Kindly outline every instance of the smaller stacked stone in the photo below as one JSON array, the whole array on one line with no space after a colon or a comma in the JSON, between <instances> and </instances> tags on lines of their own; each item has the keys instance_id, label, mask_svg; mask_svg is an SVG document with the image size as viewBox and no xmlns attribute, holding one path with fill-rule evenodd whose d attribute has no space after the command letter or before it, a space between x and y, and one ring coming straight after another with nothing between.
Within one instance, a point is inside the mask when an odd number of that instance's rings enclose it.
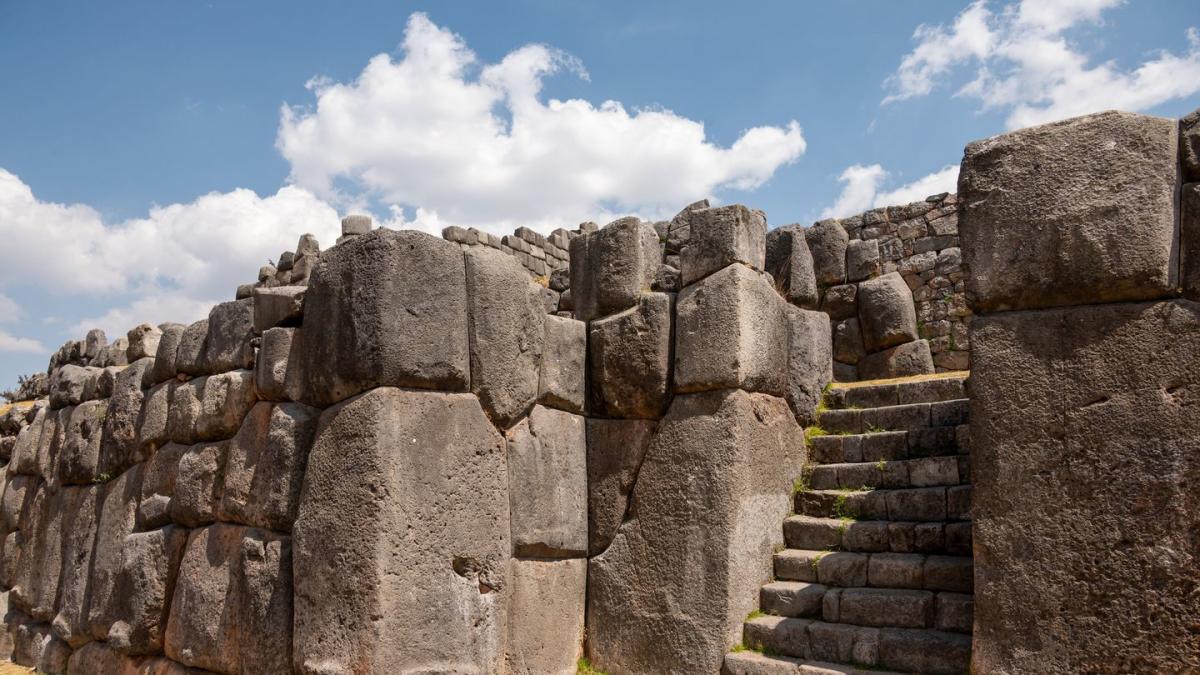
<instances>
[{"instance_id":1,"label":"smaller stacked stone","mask_svg":"<svg viewBox=\"0 0 1200 675\"><path fill-rule=\"evenodd\" d=\"M239 300L252 297L257 289L284 286L306 286L313 270L320 258L320 246L314 235L307 233L300 237L295 251L283 251L276 265L264 265L259 269L257 283L239 285L235 298ZM343 235L337 240L339 244L356 235L367 232L371 229L371 218L366 216L348 216L342 220Z\"/></svg>"},{"instance_id":2,"label":"smaller stacked stone","mask_svg":"<svg viewBox=\"0 0 1200 675\"><path fill-rule=\"evenodd\" d=\"M444 239L460 244L464 248L476 246L485 246L503 251L517 258L526 269L535 277L543 277L551 275L555 270L566 268L569 264L569 248L571 239L579 235L581 230L572 231L561 228L554 230L549 236L540 234L527 227L518 227L513 234L501 236L481 231L475 228L465 228L458 226L449 226L444 229L442 235Z\"/></svg>"}]
</instances>

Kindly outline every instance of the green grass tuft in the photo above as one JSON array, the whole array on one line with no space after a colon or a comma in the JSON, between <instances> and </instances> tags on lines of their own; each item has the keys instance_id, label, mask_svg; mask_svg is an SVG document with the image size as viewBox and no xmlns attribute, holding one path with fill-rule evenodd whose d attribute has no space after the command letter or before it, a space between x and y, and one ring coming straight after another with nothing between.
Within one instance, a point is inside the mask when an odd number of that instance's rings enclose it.
<instances>
[{"instance_id":1,"label":"green grass tuft","mask_svg":"<svg viewBox=\"0 0 1200 675\"><path fill-rule=\"evenodd\" d=\"M603 671L592 666L592 665L587 657L581 657L577 663L577 675L608 675Z\"/></svg>"}]
</instances>

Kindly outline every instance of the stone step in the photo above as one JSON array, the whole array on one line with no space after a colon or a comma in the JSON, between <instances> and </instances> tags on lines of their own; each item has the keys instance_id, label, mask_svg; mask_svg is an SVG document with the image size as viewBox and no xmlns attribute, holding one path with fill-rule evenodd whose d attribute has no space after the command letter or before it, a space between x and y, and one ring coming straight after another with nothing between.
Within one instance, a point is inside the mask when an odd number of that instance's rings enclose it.
<instances>
[{"instance_id":1,"label":"stone step","mask_svg":"<svg viewBox=\"0 0 1200 675\"><path fill-rule=\"evenodd\" d=\"M830 409L818 413L818 425L828 433L836 434L843 433L856 434L880 431L909 431L927 428L952 427L968 423L968 399L956 399L931 403L917 403L858 409Z\"/></svg>"},{"instance_id":2,"label":"stone step","mask_svg":"<svg viewBox=\"0 0 1200 675\"><path fill-rule=\"evenodd\" d=\"M797 618L762 616L745 622L742 641L748 646L792 658L849 664L868 669L880 668L933 675L948 675L969 672L971 640L969 635L926 629L884 628L859 626Z\"/></svg>"},{"instance_id":3,"label":"stone step","mask_svg":"<svg viewBox=\"0 0 1200 675\"><path fill-rule=\"evenodd\" d=\"M965 456L937 456L903 460L883 460L864 462L822 464L811 468L808 472L807 484L811 489L830 490L852 490L860 487L883 488L911 488L960 485L969 482L969 458Z\"/></svg>"},{"instance_id":4,"label":"stone step","mask_svg":"<svg viewBox=\"0 0 1200 675\"><path fill-rule=\"evenodd\" d=\"M810 460L817 463L844 463L906 460L913 458L967 454L969 447L969 428L966 424L953 427L930 427L908 431L895 431L855 434L843 433L822 435L811 437L811 447Z\"/></svg>"},{"instance_id":5,"label":"stone step","mask_svg":"<svg viewBox=\"0 0 1200 675\"><path fill-rule=\"evenodd\" d=\"M760 609L768 615L796 618L818 618L829 623L842 623L872 627L931 628L952 632L970 633L972 628L973 595L951 592L938 592L909 588L836 588L814 583L787 581L776 581L764 585L760 591Z\"/></svg>"},{"instance_id":6,"label":"stone step","mask_svg":"<svg viewBox=\"0 0 1200 675\"><path fill-rule=\"evenodd\" d=\"M973 589L973 565L971 557L934 554L906 553L871 553L788 548L774 555L774 577L780 581L801 582L829 587L904 589L959 593L971 593Z\"/></svg>"},{"instance_id":7,"label":"stone step","mask_svg":"<svg viewBox=\"0 0 1200 675\"><path fill-rule=\"evenodd\" d=\"M721 675L901 675L891 671L883 671L877 668L860 669L853 666L799 659L776 655L769 656L759 652L747 651L726 654Z\"/></svg>"},{"instance_id":8,"label":"stone step","mask_svg":"<svg viewBox=\"0 0 1200 675\"><path fill-rule=\"evenodd\" d=\"M825 396L826 405L830 408L842 409L849 408L866 408L921 403L928 403L967 398L966 387L967 372L941 377L917 379L902 381L864 382L837 384L831 385Z\"/></svg>"},{"instance_id":9,"label":"stone step","mask_svg":"<svg viewBox=\"0 0 1200 675\"><path fill-rule=\"evenodd\" d=\"M969 520L972 485L962 485L896 489L830 490L819 490L809 489L798 492L794 498L794 509L797 514L828 518L850 518L854 519L929 522Z\"/></svg>"},{"instance_id":10,"label":"stone step","mask_svg":"<svg viewBox=\"0 0 1200 675\"><path fill-rule=\"evenodd\" d=\"M916 522L873 520L855 520L797 515L788 517L783 524L785 542L790 549L837 550L873 553L921 553L972 556L971 522Z\"/></svg>"}]
</instances>

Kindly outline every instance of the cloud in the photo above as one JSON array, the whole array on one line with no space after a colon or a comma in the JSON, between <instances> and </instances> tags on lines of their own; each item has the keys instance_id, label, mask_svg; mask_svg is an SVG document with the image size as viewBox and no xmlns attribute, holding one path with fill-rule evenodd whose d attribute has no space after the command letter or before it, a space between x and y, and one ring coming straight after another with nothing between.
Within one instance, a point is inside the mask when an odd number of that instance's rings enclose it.
<instances>
[{"instance_id":1,"label":"cloud","mask_svg":"<svg viewBox=\"0 0 1200 675\"><path fill-rule=\"evenodd\" d=\"M959 169L958 165L948 165L937 171L911 182L887 191L879 190L890 175L879 163L868 166L853 165L844 170L838 180L844 184L841 192L833 205L823 210L821 218L848 217L873 208L895 205L900 205L922 200L931 195L947 192L956 192Z\"/></svg>"},{"instance_id":2,"label":"cloud","mask_svg":"<svg viewBox=\"0 0 1200 675\"><path fill-rule=\"evenodd\" d=\"M33 339L17 337L4 330L0 330L0 353L18 353L45 354L48 350L39 342Z\"/></svg>"},{"instance_id":3,"label":"cloud","mask_svg":"<svg viewBox=\"0 0 1200 675\"><path fill-rule=\"evenodd\" d=\"M545 99L541 96L544 79L562 71L587 78L581 62L564 52L538 43L512 50L497 63L482 64L461 38L418 13L410 17L398 59L383 53L372 58L354 81L342 84L318 77L308 84L315 97L314 106L283 106L275 145L290 164L292 183L338 204L372 200L417 213L411 222L426 228L431 222L473 225L499 232L523 224L545 230L595 218L597 214L636 212L649 217L674 212L679 206L723 188L754 189L768 180L779 167L795 161L806 149L799 123L749 128L727 148L707 140L703 124L661 109L628 110L621 102Z\"/></svg>"},{"instance_id":4,"label":"cloud","mask_svg":"<svg viewBox=\"0 0 1200 675\"><path fill-rule=\"evenodd\" d=\"M1092 65L1090 56L1065 33L1083 25L1101 25L1103 12L1121 4L1123 0L1024 0L993 13L983 0L977 0L960 13L950 27L919 25L913 36L918 45L902 59L897 71L884 82L890 93L882 100L885 104L931 93L959 67L973 66L975 76L956 91L955 96L979 99L984 109L1008 110L1006 125L1011 129L1112 108L1138 111L1200 92L1200 35L1194 27L1186 29L1188 48L1182 55L1159 49L1133 69L1123 69L1113 60Z\"/></svg>"},{"instance_id":5,"label":"cloud","mask_svg":"<svg viewBox=\"0 0 1200 675\"><path fill-rule=\"evenodd\" d=\"M0 323L10 323L21 319L24 315L22 308L11 298L0 292Z\"/></svg>"}]
</instances>

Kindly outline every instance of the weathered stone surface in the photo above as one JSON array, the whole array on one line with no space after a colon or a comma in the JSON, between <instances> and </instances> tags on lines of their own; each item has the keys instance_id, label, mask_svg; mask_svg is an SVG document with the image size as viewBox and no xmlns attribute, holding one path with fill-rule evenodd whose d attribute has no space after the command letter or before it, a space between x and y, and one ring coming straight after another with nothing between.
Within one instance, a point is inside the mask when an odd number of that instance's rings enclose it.
<instances>
[{"instance_id":1,"label":"weathered stone surface","mask_svg":"<svg viewBox=\"0 0 1200 675\"><path fill-rule=\"evenodd\" d=\"M122 653L133 655L155 654L162 652L164 631L167 625L169 603L174 593L177 573L188 537L188 530L173 525L158 529L126 535L123 543L121 565L116 585L119 618L109 630L109 644Z\"/></svg>"},{"instance_id":2,"label":"weathered stone surface","mask_svg":"<svg viewBox=\"0 0 1200 675\"><path fill-rule=\"evenodd\" d=\"M67 507L68 491L63 489L51 491L43 485L34 498L28 549L21 557L17 581L12 591L19 606L27 610L33 619L47 624L54 618L62 564L62 519Z\"/></svg>"},{"instance_id":3,"label":"weathered stone surface","mask_svg":"<svg viewBox=\"0 0 1200 675\"><path fill-rule=\"evenodd\" d=\"M59 476L59 459L66 440L66 432L70 425L70 418L78 406L71 406L57 410L51 410L46 417L42 431L39 436L36 457L36 468L35 473L54 491L61 483Z\"/></svg>"},{"instance_id":4,"label":"weathered stone surface","mask_svg":"<svg viewBox=\"0 0 1200 675\"><path fill-rule=\"evenodd\" d=\"M848 242L846 257L847 275L847 280L853 282L863 281L877 275L880 270L880 253L878 240L853 240Z\"/></svg>"},{"instance_id":5,"label":"weathered stone surface","mask_svg":"<svg viewBox=\"0 0 1200 675\"><path fill-rule=\"evenodd\" d=\"M57 409L71 405L75 405L94 397L96 381L101 371L101 368L84 367L68 364L55 371L50 380L50 408Z\"/></svg>"},{"instance_id":6,"label":"weathered stone surface","mask_svg":"<svg viewBox=\"0 0 1200 675\"><path fill-rule=\"evenodd\" d=\"M586 555L588 535L587 506L586 432L584 417L536 405L529 415L506 433L512 539L514 552L518 556L556 558Z\"/></svg>"},{"instance_id":7,"label":"weathered stone surface","mask_svg":"<svg viewBox=\"0 0 1200 675\"><path fill-rule=\"evenodd\" d=\"M545 311L541 303L540 286L531 282L528 274L515 257L494 249L479 247L466 251L465 262L470 344L471 391L477 395L490 419L500 428L506 428L527 411L537 397L539 370L545 337L543 322Z\"/></svg>"},{"instance_id":8,"label":"weathered stone surface","mask_svg":"<svg viewBox=\"0 0 1200 675\"><path fill-rule=\"evenodd\" d=\"M2 499L3 521L4 530L9 531L20 529L22 515L30 503L36 488L36 480L33 476L18 475L10 477L6 480Z\"/></svg>"},{"instance_id":9,"label":"weathered stone surface","mask_svg":"<svg viewBox=\"0 0 1200 675\"><path fill-rule=\"evenodd\" d=\"M288 537L257 529L219 523L191 532L180 566L164 637L164 651L170 658L183 664L223 673L292 673L292 546Z\"/></svg>"},{"instance_id":10,"label":"weathered stone surface","mask_svg":"<svg viewBox=\"0 0 1200 675\"><path fill-rule=\"evenodd\" d=\"M71 654L68 664L67 675L94 675L100 673L107 675L148 675L142 668L139 660L122 655L103 642L92 642L81 647Z\"/></svg>"},{"instance_id":11,"label":"weathered stone surface","mask_svg":"<svg viewBox=\"0 0 1200 675\"><path fill-rule=\"evenodd\" d=\"M1200 182L1200 108L1181 118L1180 123L1180 159L1182 178L1184 182Z\"/></svg>"},{"instance_id":12,"label":"weathered stone surface","mask_svg":"<svg viewBox=\"0 0 1200 675\"><path fill-rule=\"evenodd\" d=\"M304 329L298 355L305 386L301 401L319 407L327 406L373 387L385 385L465 391L470 383L466 288L463 254L455 244L423 233L381 229L357 237L322 254L322 264L314 271L305 301L306 313L323 318Z\"/></svg>"},{"instance_id":13,"label":"weathered stone surface","mask_svg":"<svg viewBox=\"0 0 1200 675\"><path fill-rule=\"evenodd\" d=\"M592 407L595 414L620 418L658 418L669 401L672 373L672 314L673 296L660 293L649 293L642 296L635 308L590 323L589 356L591 376Z\"/></svg>"},{"instance_id":14,"label":"weathered stone surface","mask_svg":"<svg viewBox=\"0 0 1200 675\"><path fill-rule=\"evenodd\" d=\"M140 359L156 357L163 331L158 327L147 323L143 323L128 331L127 336L128 346L126 352L127 361L131 364L136 362Z\"/></svg>"},{"instance_id":15,"label":"weathered stone surface","mask_svg":"<svg viewBox=\"0 0 1200 675\"><path fill-rule=\"evenodd\" d=\"M667 251L673 253L679 253L690 238L690 230L693 214L697 211L710 208L708 200L704 199L690 204L679 212L668 224L668 234L665 246Z\"/></svg>"},{"instance_id":16,"label":"weathered stone surface","mask_svg":"<svg viewBox=\"0 0 1200 675\"><path fill-rule=\"evenodd\" d=\"M791 477L797 475L804 460L803 433L783 400L733 389L677 396L654 436L632 493L637 513L620 527L609 549L590 560L588 579L587 649L596 667L611 672L697 673L719 672L724 652L739 641L743 620L756 605L759 587L772 578L771 556L783 540L779 521L790 511Z\"/></svg>"},{"instance_id":17,"label":"weathered stone surface","mask_svg":"<svg viewBox=\"0 0 1200 675\"><path fill-rule=\"evenodd\" d=\"M691 215L690 237L680 252L682 281L685 286L735 263L740 263L762 271L765 266L767 224L765 215L762 211L750 209L742 205L730 205L694 211Z\"/></svg>"},{"instance_id":18,"label":"weathered stone surface","mask_svg":"<svg viewBox=\"0 0 1200 675\"><path fill-rule=\"evenodd\" d=\"M144 393L142 407L137 422L139 451L141 455L149 455L169 440L168 425L170 413L170 404L173 392L178 383L173 379L156 385Z\"/></svg>"},{"instance_id":19,"label":"weathered stone surface","mask_svg":"<svg viewBox=\"0 0 1200 675\"><path fill-rule=\"evenodd\" d=\"M817 223L805 231L806 240L812 256L816 281L819 286L828 286L846 283L846 255L849 239L848 234L836 220L826 220Z\"/></svg>"},{"instance_id":20,"label":"weathered stone surface","mask_svg":"<svg viewBox=\"0 0 1200 675\"><path fill-rule=\"evenodd\" d=\"M812 258L803 229L800 225L788 225L769 231L766 238L766 270L774 277L776 286L789 302L808 309L817 309L819 298Z\"/></svg>"},{"instance_id":21,"label":"weathered stone surface","mask_svg":"<svg viewBox=\"0 0 1200 675\"><path fill-rule=\"evenodd\" d=\"M68 661L72 651L70 646L64 641L53 635L46 638L37 663L36 672L51 675L67 675Z\"/></svg>"},{"instance_id":22,"label":"weathered stone surface","mask_svg":"<svg viewBox=\"0 0 1200 675\"><path fill-rule=\"evenodd\" d=\"M96 485L63 488L62 542L61 547L62 567L56 605L57 613L51 622L54 635L74 649L90 640L86 601L88 590L90 564L97 527L97 505L101 487Z\"/></svg>"},{"instance_id":23,"label":"weathered stone surface","mask_svg":"<svg viewBox=\"0 0 1200 675\"><path fill-rule=\"evenodd\" d=\"M511 564L506 663L509 673L533 675L555 674L572 675L577 672L577 663L582 653L584 624L587 559L580 558L556 561L532 560L513 560Z\"/></svg>"},{"instance_id":24,"label":"weathered stone surface","mask_svg":"<svg viewBox=\"0 0 1200 675\"><path fill-rule=\"evenodd\" d=\"M37 665L47 642L52 636L48 624L38 622L24 614L13 612L14 616L9 617L7 621L14 638L14 647L11 660L18 665L33 667Z\"/></svg>"},{"instance_id":25,"label":"weathered stone surface","mask_svg":"<svg viewBox=\"0 0 1200 675\"><path fill-rule=\"evenodd\" d=\"M8 468L8 474L36 475L38 449L49 418L57 416L46 408L40 408L35 414L34 420L18 434L17 439Z\"/></svg>"},{"instance_id":26,"label":"weathered stone surface","mask_svg":"<svg viewBox=\"0 0 1200 675\"><path fill-rule=\"evenodd\" d=\"M837 361L851 365L856 364L866 354L859 323L858 318L850 318L837 322L833 329L833 358Z\"/></svg>"},{"instance_id":27,"label":"weathered stone surface","mask_svg":"<svg viewBox=\"0 0 1200 675\"><path fill-rule=\"evenodd\" d=\"M894 272L858 284L858 316L866 352L875 352L918 339L915 307L911 291L900 274Z\"/></svg>"},{"instance_id":28,"label":"weathered stone surface","mask_svg":"<svg viewBox=\"0 0 1200 675\"><path fill-rule=\"evenodd\" d=\"M140 498L137 513L137 526L139 530L148 530L164 526L170 523L170 506L175 490L179 460L188 449L185 445L168 443L157 450L146 463L140 493Z\"/></svg>"},{"instance_id":29,"label":"weathered stone surface","mask_svg":"<svg viewBox=\"0 0 1200 675\"><path fill-rule=\"evenodd\" d=\"M208 328L200 361L200 366L206 374L221 373L232 370L253 368L254 353L251 344L254 332L254 302L251 298L222 303L213 307L208 317Z\"/></svg>"},{"instance_id":30,"label":"weathered stone surface","mask_svg":"<svg viewBox=\"0 0 1200 675\"><path fill-rule=\"evenodd\" d=\"M250 370L237 370L207 377L204 386L200 414L196 421L196 438L200 440L218 440L228 438L237 433L243 419L255 402L254 373Z\"/></svg>"},{"instance_id":31,"label":"weathered stone surface","mask_svg":"<svg viewBox=\"0 0 1200 675\"><path fill-rule=\"evenodd\" d=\"M60 416L62 440L57 455L56 484L92 484L100 474L100 454L102 430L105 424L105 401L87 401L70 409L70 416Z\"/></svg>"},{"instance_id":32,"label":"weathered stone surface","mask_svg":"<svg viewBox=\"0 0 1200 675\"><path fill-rule=\"evenodd\" d=\"M360 672L402 672L436 666L447 672L496 672L502 669L508 559L510 554L509 500L503 439L491 426L474 396L380 388L325 411L308 464L298 518L295 524L295 663L299 673Z\"/></svg>"},{"instance_id":33,"label":"weathered stone surface","mask_svg":"<svg viewBox=\"0 0 1200 675\"><path fill-rule=\"evenodd\" d=\"M112 394L107 407L107 413L103 419L103 439L100 445L99 472L111 475L117 475L130 466L144 459L139 440L139 420L143 409L145 396L142 387L147 371L153 368L156 361L152 358L141 358L125 368L116 377Z\"/></svg>"},{"instance_id":34,"label":"weathered stone surface","mask_svg":"<svg viewBox=\"0 0 1200 675\"><path fill-rule=\"evenodd\" d=\"M175 372L189 375L202 375L206 372L202 364L205 347L205 341L209 330L207 318L193 323L186 327L181 335L176 349Z\"/></svg>"},{"instance_id":35,"label":"weathered stone surface","mask_svg":"<svg viewBox=\"0 0 1200 675\"><path fill-rule=\"evenodd\" d=\"M576 317L586 321L624 311L636 305L641 295L650 289L656 272L662 261L658 235L651 224L643 222L634 216L614 221L598 231L583 234L570 241L570 268L572 301Z\"/></svg>"},{"instance_id":36,"label":"weathered stone surface","mask_svg":"<svg viewBox=\"0 0 1200 675\"><path fill-rule=\"evenodd\" d=\"M834 320L841 320L856 317L858 310L857 292L858 288L857 284L841 284L829 288L825 290L819 310L826 313Z\"/></svg>"},{"instance_id":37,"label":"weathered stone surface","mask_svg":"<svg viewBox=\"0 0 1200 675\"><path fill-rule=\"evenodd\" d=\"M289 379L288 374L296 329L281 327L267 329L263 334L255 365L255 388L259 399L271 401L281 401L290 400L295 392L289 391L288 383ZM299 378L292 378L293 383Z\"/></svg>"},{"instance_id":38,"label":"weathered stone surface","mask_svg":"<svg viewBox=\"0 0 1200 675\"><path fill-rule=\"evenodd\" d=\"M83 358L89 363L98 357L101 351L107 344L107 338L104 331L97 328L93 328L87 332L84 342Z\"/></svg>"},{"instance_id":39,"label":"weathered stone surface","mask_svg":"<svg viewBox=\"0 0 1200 675\"><path fill-rule=\"evenodd\" d=\"M118 597L116 593L116 579L120 569L122 548L125 536L131 533L135 526L144 469L144 465L138 464L102 486L103 492L95 539L90 577L88 582L87 609L88 622L91 634L96 640L106 639L109 628L118 617Z\"/></svg>"},{"instance_id":40,"label":"weathered stone surface","mask_svg":"<svg viewBox=\"0 0 1200 675\"><path fill-rule=\"evenodd\" d=\"M726 388L735 388L781 395L787 391L788 328L784 302L774 290L769 276L736 263L685 289L679 296L675 340L675 387L677 392L692 392Z\"/></svg>"},{"instance_id":41,"label":"weathered stone surface","mask_svg":"<svg viewBox=\"0 0 1200 675\"><path fill-rule=\"evenodd\" d=\"M363 235L372 231L372 220L370 216L362 215L348 215L341 220L342 232L343 235Z\"/></svg>"},{"instance_id":42,"label":"weathered stone surface","mask_svg":"<svg viewBox=\"0 0 1200 675\"><path fill-rule=\"evenodd\" d=\"M859 377L864 380L889 378L934 373L934 364L927 340L917 340L868 355L860 360L857 366Z\"/></svg>"},{"instance_id":43,"label":"weathered stone surface","mask_svg":"<svg viewBox=\"0 0 1200 675\"><path fill-rule=\"evenodd\" d=\"M229 442L203 443L192 446L179 457L174 490L169 502L169 512L172 520L188 527L198 527L214 522L217 514L217 506L221 501L224 482L224 470Z\"/></svg>"},{"instance_id":44,"label":"weathered stone surface","mask_svg":"<svg viewBox=\"0 0 1200 675\"><path fill-rule=\"evenodd\" d=\"M1193 598L1196 580L1195 533L1200 530L1200 496L1195 487L1200 471L1200 419L1195 410L1200 371L1200 304L1184 300L1154 303L1126 303L977 317L973 324L970 409L975 563L975 645L972 669L981 672L1181 672L1200 669L1196 637L1200 608Z\"/></svg>"},{"instance_id":45,"label":"weathered stone surface","mask_svg":"<svg viewBox=\"0 0 1200 675\"><path fill-rule=\"evenodd\" d=\"M224 476L224 485L219 510L221 520L280 531L290 531L298 509L300 492L309 451L316 431L321 411L296 403L273 404L262 401L256 405L245 419L240 430L229 446Z\"/></svg>"},{"instance_id":46,"label":"weathered stone surface","mask_svg":"<svg viewBox=\"0 0 1200 675\"><path fill-rule=\"evenodd\" d=\"M583 413L586 396L585 386L587 347L587 326L585 322L563 317L546 315L544 319L544 344L538 388L538 403L574 413Z\"/></svg>"},{"instance_id":47,"label":"weathered stone surface","mask_svg":"<svg viewBox=\"0 0 1200 675\"><path fill-rule=\"evenodd\" d=\"M278 326L299 326L303 313L304 296L308 286L299 286L281 286L255 289L253 297L254 331L259 334Z\"/></svg>"},{"instance_id":48,"label":"weathered stone surface","mask_svg":"<svg viewBox=\"0 0 1200 675\"><path fill-rule=\"evenodd\" d=\"M607 549L629 510L629 498L657 422L650 420L587 419L586 423L587 431L587 467L589 556L597 555Z\"/></svg>"},{"instance_id":49,"label":"weathered stone surface","mask_svg":"<svg viewBox=\"0 0 1200 675\"><path fill-rule=\"evenodd\" d=\"M207 377L198 377L175 385L170 391L170 399L167 424L167 437L173 442L185 444L190 444L196 440L196 424L201 415L205 387Z\"/></svg>"},{"instance_id":50,"label":"weathered stone surface","mask_svg":"<svg viewBox=\"0 0 1200 675\"><path fill-rule=\"evenodd\" d=\"M1181 277L1180 281L1185 297L1195 300L1200 300L1200 183L1190 183L1183 186L1181 192L1180 237L1180 263Z\"/></svg>"},{"instance_id":51,"label":"weathered stone surface","mask_svg":"<svg viewBox=\"0 0 1200 675\"><path fill-rule=\"evenodd\" d=\"M968 144L959 181L961 236L967 289L976 310L986 312L1158 298L1170 295L1176 286L1175 253L1178 130L1176 121L1127 113L1105 112L1025 129Z\"/></svg>"},{"instance_id":52,"label":"weathered stone surface","mask_svg":"<svg viewBox=\"0 0 1200 675\"><path fill-rule=\"evenodd\" d=\"M833 380L832 341L829 318L824 313L801 309L790 304L785 306L789 329L788 340L789 347L787 373L788 377L786 398L801 426L807 426L815 422L815 410L821 401L824 387Z\"/></svg>"}]
</instances>

